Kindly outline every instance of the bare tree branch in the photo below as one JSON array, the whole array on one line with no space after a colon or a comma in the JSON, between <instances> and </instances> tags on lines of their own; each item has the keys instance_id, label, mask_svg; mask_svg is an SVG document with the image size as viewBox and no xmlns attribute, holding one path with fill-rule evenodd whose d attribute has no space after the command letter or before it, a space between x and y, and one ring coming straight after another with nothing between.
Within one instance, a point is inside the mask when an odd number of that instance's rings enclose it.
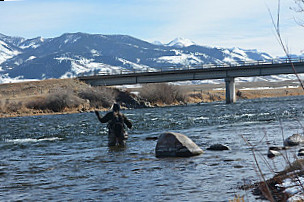
<instances>
[{"instance_id":1,"label":"bare tree branch","mask_svg":"<svg viewBox=\"0 0 304 202\"><path fill-rule=\"evenodd\" d=\"M299 82L303 90L304 90L304 85L298 74L292 61L286 43L283 42L280 30L280 10L281 4L280 0L278 0L277 20L277 22L275 22L274 18L269 8L268 7L268 11L270 15L272 22L273 25L275 30L276 36L277 39L287 58L287 59L290 63L294 73L296 75L297 79ZM304 0L297 0L295 1L300 1L304 3Z\"/></svg>"}]
</instances>

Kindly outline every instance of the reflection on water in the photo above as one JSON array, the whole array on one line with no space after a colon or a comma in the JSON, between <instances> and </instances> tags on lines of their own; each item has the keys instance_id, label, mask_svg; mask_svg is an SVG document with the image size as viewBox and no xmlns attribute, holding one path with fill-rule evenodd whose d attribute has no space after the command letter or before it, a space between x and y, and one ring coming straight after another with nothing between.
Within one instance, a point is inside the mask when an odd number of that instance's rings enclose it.
<instances>
[{"instance_id":1,"label":"reflection on water","mask_svg":"<svg viewBox=\"0 0 304 202\"><path fill-rule=\"evenodd\" d=\"M267 152L267 144L274 145L282 145L282 127L285 137L302 131L299 121L303 121L304 108L302 104L303 96L274 99L263 99L248 101L239 101L235 104L211 103L194 106L127 110L123 112L133 121L134 127L129 133L129 137L126 148L108 148L106 124L102 125L97 120L94 113L0 119L1 134L0 139L0 197L0 201L31 200L49 200L62 201L69 200L140 201L226 201L233 198L235 194L245 195L249 201L255 200L250 192L246 193L236 187L245 183L260 180L254 168L254 162L250 151L241 136L245 137L252 144L256 145L258 151L265 156ZM164 131L173 131L182 133L188 136L205 151L203 155L189 158L169 158L159 159L155 157L156 140L147 137L156 137ZM223 152L207 151L206 147L216 143L227 144L232 150ZM280 157L269 161L278 171L286 165ZM273 176L260 157L262 167L267 177ZM266 135L265 140L259 142Z\"/></svg>"}]
</instances>

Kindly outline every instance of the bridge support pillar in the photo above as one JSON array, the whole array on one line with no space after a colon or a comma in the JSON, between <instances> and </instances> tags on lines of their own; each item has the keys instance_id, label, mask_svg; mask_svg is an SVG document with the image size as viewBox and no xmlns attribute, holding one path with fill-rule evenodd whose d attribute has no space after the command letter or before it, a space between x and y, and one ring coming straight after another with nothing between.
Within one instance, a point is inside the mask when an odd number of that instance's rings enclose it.
<instances>
[{"instance_id":1,"label":"bridge support pillar","mask_svg":"<svg viewBox=\"0 0 304 202\"><path fill-rule=\"evenodd\" d=\"M226 104L234 103L236 100L235 85L235 78L231 77L230 78L226 78L225 80L226 86Z\"/></svg>"}]
</instances>

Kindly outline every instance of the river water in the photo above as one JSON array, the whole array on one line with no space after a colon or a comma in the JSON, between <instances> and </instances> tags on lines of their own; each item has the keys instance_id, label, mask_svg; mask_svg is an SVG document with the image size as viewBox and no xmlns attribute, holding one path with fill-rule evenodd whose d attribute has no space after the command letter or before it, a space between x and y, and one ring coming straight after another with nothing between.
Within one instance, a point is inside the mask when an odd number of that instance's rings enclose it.
<instances>
[{"instance_id":1,"label":"river water","mask_svg":"<svg viewBox=\"0 0 304 202\"><path fill-rule=\"evenodd\" d=\"M165 201L226 201L233 199L235 194L244 195L247 202L256 200L250 191L244 191L237 188L241 185L260 181L259 175L256 171L254 159L249 147L245 142L242 136L255 146L259 163L267 179L274 174L263 160L264 157L274 170L278 171L284 168L286 164L281 156L269 161L266 156L268 145L282 145L282 134L286 137L298 132L303 133L302 127L304 108L302 96L294 97L248 100L229 105L222 103L212 103L189 106L126 110L122 112L134 123L134 128L128 131L129 137L126 149L108 149L107 144L107 132L106 125L99 123L94 113L87 113L67 115L37 116L0 119L0 150L1 154L0 163L0 201L44 201L48 200L55 201ZM147 137L157 137L164 131L172 131L185 134L204 150L204 154L189 158L155 158L155 150L157 140L146 140ZM222 152L205 150L211 145L216 143L227 144L232 150Z\"/></svg>"}]
</instances>

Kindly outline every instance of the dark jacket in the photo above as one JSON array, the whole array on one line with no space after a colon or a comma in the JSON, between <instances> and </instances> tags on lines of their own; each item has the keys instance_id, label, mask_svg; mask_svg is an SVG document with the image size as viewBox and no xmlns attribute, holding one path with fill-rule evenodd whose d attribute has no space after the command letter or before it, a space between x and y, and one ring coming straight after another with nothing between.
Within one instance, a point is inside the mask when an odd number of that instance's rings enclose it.
<instances>
[{"instance_id":1,"label":"dark jacket","mask_svg":"<svg viewBox=\"0 0 304 202\"><path fill-rule=\"evenodd\" d=\"M108 123L108 128L110 128L112 123L111 123L115 117L115 113L121 118L123 122L128 128L132 128L132 124L130 120L128 120L128 118L123 114L119 112L113 112L115 111L108 112L105 116L101 117L100 116L98 112L96 111L95 110L96 116L97 114L98 120L102 123Z\"/></svg>"}]
</instances>

